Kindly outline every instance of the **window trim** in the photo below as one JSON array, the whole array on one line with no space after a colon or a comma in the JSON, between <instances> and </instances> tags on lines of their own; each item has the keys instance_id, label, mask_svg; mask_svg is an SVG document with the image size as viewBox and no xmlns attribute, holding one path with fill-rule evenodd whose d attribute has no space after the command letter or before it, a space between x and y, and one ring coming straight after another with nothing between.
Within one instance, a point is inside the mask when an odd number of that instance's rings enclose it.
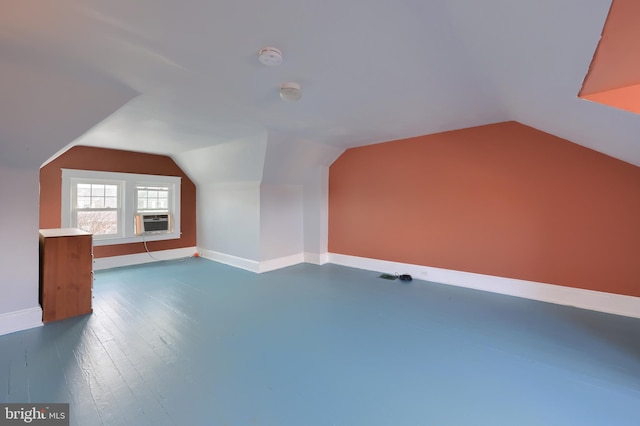
<instances>
[{"instance_id":1,"label":"window trim","mask_svg":"<svg viewBox=\"0 0 640 426\"><path fill-rule=\"evenodd\" d=\"M168 211L171 212L171 208L173 200L173 191L170 185L169 187L168 194L168 209L138 209L138 187L167 187L168 185L157 183L159 182L149 182L137 181L135 186L134 199L134 209L136 214L163 214Z\"/></svg>"},{"instance_id":2,"label":"window trim","mask_svg":"<svg viewBox=\"0 0 640 426\"><path fill-rule=\"evenodd\" d=\"M181 238L180 224L181 176L167 176L85 170L69 169L62 169L61 214L61 227L72 227L72 184L81 181L122 182L121 193L121 216L123 235L118 237L110 236L94 236L93 241L94 246L122 244L150 241L177 239ZM134 217L137 212L136 195L136 187L140 184L151 184L161 186L166 186L170 187L169 206L169 212L172 216L173 229L171 233L139 236L134 234Z\"/></svg>"},{"instance_id":3,"label":"window trim","mask_svg":"<svg viewBox=\"0 0 640 426\"><path fill-rule=\"evenodd\" d=\"M120 180L89 179L72 177L69 183L70 198L69 211L69 226L77 228L77 223L73 225L74 212L83 211L88 211L95 210L90 208L88 209L74 207L73 199L77 196L77 184L82 183L92 184L115 185L117 186L119 206L115 208L109 208L95 209L100 211L115 210L118 214L118 221L119 225L117 234L93 235L94 240L101 240L123 238L125 237L124 225L122 226L125 222L125 214L122 200L124 192L125 182Z\"/></svg>"}]
</instances>

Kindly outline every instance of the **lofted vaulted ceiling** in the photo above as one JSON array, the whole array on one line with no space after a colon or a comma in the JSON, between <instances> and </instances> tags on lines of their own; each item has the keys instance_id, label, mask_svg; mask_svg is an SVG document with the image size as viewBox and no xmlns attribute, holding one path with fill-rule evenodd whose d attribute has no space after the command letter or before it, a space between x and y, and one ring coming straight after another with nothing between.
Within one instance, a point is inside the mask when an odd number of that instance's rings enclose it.
<instances>
[{"instance_id":1,"label":"lofted vaulted ceiling","mask_svg":"<svg viewBox=\"0 0 640 426\"><path fill-rule=\"evenodd\" d=\"M5 163L41 148L45 158L35 157L41 163L60 149L79 144L165 154L189 160L218 145L281 138L290 143L319 144L338 150L361 145L503 121L515 120L640 166L640 116L577 98L599 40L610 5L610 0L446 0L318 1L274 0L268 1L206 0L0 0L0 66L3 72L0 126ZM257 52L266 45L281 48L285 59L280 67L266 67L258 61ZM279 86L286 81L300 82L304 95L298 103L286 103L278 97ZM26 111L16 118L15 105ZM59 81L72 82L68 89Z\"/></svg>"}]
</instances>

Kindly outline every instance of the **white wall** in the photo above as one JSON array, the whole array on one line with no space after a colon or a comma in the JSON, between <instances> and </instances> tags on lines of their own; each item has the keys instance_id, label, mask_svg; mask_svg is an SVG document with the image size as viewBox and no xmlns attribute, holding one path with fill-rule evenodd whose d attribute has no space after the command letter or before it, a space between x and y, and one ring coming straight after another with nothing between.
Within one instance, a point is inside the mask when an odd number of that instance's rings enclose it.
<instances>
[{"instance_id":1,"label":"white wall","mask_svg":"<svg viewBox=\"0 0 640 426\"><path fill-rule=\"evenodd\" d=\"M38 298L39 286L39 252L38 248L39 208L39 167L49 158L137 95L136 92L109 78L80 67L59 68L59 58L34 60L29 49L20 49L0 56L0 70L3 77L0 81L0 198L2 204L0 211L0 335L41 324L41 311Z\"/></svg>"},{"instance_id":2,"label":"white wall","mask_svg":"<svg viewBox=\"0 0 640 426\"><path fill-rule=\"evenodd\" d=\"M303 249L302 185L268 184L262 183L260 194L260 261L266 261L296 255L302 253Z\"/></svg>"},{"instance_id":3,"label":"white wall","mask_svg":"<svg viewBox=\"0 0 640 426\"><path fill-rule=\"evenodd\" d=\"M265 134L259 134L254 137L187 151L173 156L174 160L197 185L218 182L257 182L261 181L263 174L264 160L267 142Z\"/></svg>"},{"instance_id":4,"label":"white wall","mask_svg":"<svg viewBox=\"0 0 640 426\"><path fill-rule=\"evenodd\" d=\"M38 205L39 169L19 169L0 166L0 197L3 201L0 211L0 277L0 334L31 327L41 324L41 312L38 299L39 285L39 241L38 226L39 220Z\"/></svg>"},{"instance_id":5,"label":"white wall","mask_svg":"<svg viewBox=\"0 0 640 426\"><path fill-rule=\"evenodd\" d=\"M260 182L262 178L265 152L267 141L265 132L244 139L183 152L173 156L176 162L196 184L197 245L203 256L254 271L258 270L260 255Z\"/></svg>"},{"instance_id":6,"label":"white wall","mask_svg":"<svg viewBox=\"0 0 640 426\"><path fill-rule=\"evenodd\" d=\"M316 263L324 263L321 257L325 255L328 251L328 176L329 170L328 166L318 166L310 172L305 181L303 188L303 221L304 243L303 250L308 261Z\"/></svg>"},{"instance_id":7,"label":"white wall","mask_svg":"<svg viewBox=\"0 0 640 426\"><path fill-rule=\"evenodd\" d=\"M243 139L184 152L174 156L175 160L197 185L198 246L203 256L258 272L278 267L305 258L305 252L311 253L311 262L322 263L319 257L326 256L328 222L328 166L342 153L342 149L294 138L272 130Z\"/></svg>"},{"instance_id":8,"label":"white wall","mask_svg":"<svg viewBox=\"0 0 640 426\"><path fill-rule=\"evenodd\" d=\"M260 233L260 182L226 182L224 183L208 183L197 186L197 227L198 231L197 244L203 250L254 261L260 261L260 249L259 245Z\"/></svg>"},{"instance_id":9,"label":"white wall","mask_svg":"<svg viewBox=\"0 0 640 426\"><path fill-rule=\"evenodd\" d=\"M259 262L254 265L246 268L258 271L258 263L303 253L303 189L301 185L272 184L261 184L257 182L225 182L199 185L197 194L198 246L205 256L230 263L240 267L247 265L246 261Z\"/></svg>"},{"instance_id":10,"label":"white wall","mask_svg":"<svg viewBox=\"0 0 640 426\"><path fill-rule=\"evenodd\" d=\"M315 263L324 263L327 251L328 213L328 167L344 150L320 144L307 140L303 140L270 130L268 136L261 195L262 220L261 225L262 246L261 260L267 260L299 254L307 261ZM292 186L297 188L294 196Z\"/></svg>"}]
</instances>

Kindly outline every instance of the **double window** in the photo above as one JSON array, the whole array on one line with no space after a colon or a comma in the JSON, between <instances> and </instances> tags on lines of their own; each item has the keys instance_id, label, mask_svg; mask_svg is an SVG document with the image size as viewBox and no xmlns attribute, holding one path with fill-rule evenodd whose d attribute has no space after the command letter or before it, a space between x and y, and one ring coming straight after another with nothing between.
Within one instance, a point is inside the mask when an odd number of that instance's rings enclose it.
<instances>
[{"instance_id":1,"label":"double window","mask_svg":"<svg viewBox=\"0 0 640 426\"><path fill-rule=\"evenodd\" d=\"M170 233L145 236L146 240L172 239L180 237L180 178L178 177L62 169L62 226L82 229L94 234L94 245L118 244L139 241L143 238L135 235L134 226L136 214L168 214L172 216L173 228Z\"/></svg>"}]
</instances>

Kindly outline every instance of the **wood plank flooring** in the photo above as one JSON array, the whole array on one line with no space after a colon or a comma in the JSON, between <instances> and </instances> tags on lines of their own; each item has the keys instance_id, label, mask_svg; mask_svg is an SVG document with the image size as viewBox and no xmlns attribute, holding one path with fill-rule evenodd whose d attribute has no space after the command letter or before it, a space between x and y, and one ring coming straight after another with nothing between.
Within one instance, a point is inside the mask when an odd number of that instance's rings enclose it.
<instances>
[{"instance_id":1,"label":"wood plank flooring","mask_svg":"<svg viewBox=\"0 0 640 426\"><path fill-rule=\"evenodd\" d=\"M71 425L152 425L387 426L418 425L640 425L640 320L419 281L408 283L379 279L375 273L333 265L320 266L303 264L259 275L197 258L95 272L94 314L0 337L0 400L7 402L70 402Z\"/></svg>"}]
</instances>

